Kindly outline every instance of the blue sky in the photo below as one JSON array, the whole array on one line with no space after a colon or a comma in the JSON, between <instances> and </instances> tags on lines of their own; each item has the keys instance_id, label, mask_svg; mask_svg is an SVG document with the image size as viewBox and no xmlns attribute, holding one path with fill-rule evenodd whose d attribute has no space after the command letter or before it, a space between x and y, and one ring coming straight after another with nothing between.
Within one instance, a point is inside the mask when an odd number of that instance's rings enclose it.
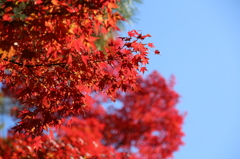
<instances>
[{"instance_id":1,"label":"blue sky","mask_svg":"<svg viewBox=\"0 0 240 159\"><path fill-rule=\"evenodd\" d=\"M136 17L139 18L138 22L127 28L128 32L131 29L142 30L143 34L150 33L153 37L148 39L149 42L154 42L157 49L161 50L162 56L150 55L150 63L148 66L149 73L154 70L159 71L167 80L172 74L176 76L177 82L175 89L181 96L180 102L177 107L182 112L187 111L188 114L183 127L186 137L184 138L185 146L181 147L179 151L175 153L174 158L179 159L240 159L239 149L240 145L240 139L239 135L240 131L240 65L240 1L236 0L173 0L169 1L155 0L145 0L143 4L139 6L139 11Z\"/></svg>"},{"instance_id":2,"label":"blue sky","mask_svg":"<svg viewBox=\"0 0 240 159\"><path fill-rule=\"evenodd\" d=\"M162 56L150 55L150 63L148 66L149 73L155 70L159 71L167 80L172 74L176 76L177 82L175 89L181 96L180 102L177 107L183 112L188 112L183 128L186 135L184 139L186 145L180 148L180 150L174 154L174 159L240 159L239 149L240 145L240 139L239 135L240 131L240 65L240 1L236 0L173 0L169 1L155 0L145 0L143 4L139 6L139 11L136 17L139 18L138 22L127 28L128 31L132 29L141 30L143 34L150 33L153 37L146 41L155 43L156 48L161 51Z\"/></svg>"}]
</instances>

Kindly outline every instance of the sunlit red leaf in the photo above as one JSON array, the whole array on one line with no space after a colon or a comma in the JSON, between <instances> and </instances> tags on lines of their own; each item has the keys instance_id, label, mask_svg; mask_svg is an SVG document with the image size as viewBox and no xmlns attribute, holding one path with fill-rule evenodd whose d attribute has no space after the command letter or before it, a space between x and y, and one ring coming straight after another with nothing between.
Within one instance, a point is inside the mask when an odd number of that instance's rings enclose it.
<instances>
[{"instance_id":1,"label":"sunlit red leaf","mask_svg":"<svg viewBox=\"0 0 240 159\"><path fill-rule=\"evenodd\" d=\"M40 4L44 2L41 0L35 0L35 4Z\"/></svg>"},{"instance_id":2,"label":"sunlit red leaf","mask_svg":"<svg viewBox=\"0 0 240 159\"><path fill-rule=\"evenodd\" d=\"M146 67L141 67L140 70L143 74L146 70L147 71Z\"/></svg>"},{"instance_id":3,"label":"sunlit red leaf","mask_svg":"<svg viewBox=\"0 0 240 159\"><path fill-rule=\"evenodd\" d=\"M129 31L128 34L130 37L136 37L138 34L139 33L135 30L131 30L133 31Z\"/></svg>"},{"instance_id":4,"label":"sunlit red leaf","mask_svg":"<svg viewBox=\"0 0 240 159\"><path fill-rule=\"evenodd\" d=\"M73 59L72 61L72 55L69 55L67 61L68 64L72 63Z\"/></svg>"},{"instance_id":5,"label":"sunlit red leaf","mask_svg":"<svg viewBox=\"0 0 240 159\"><path fill-rule=\"evenodd\" d=\"M57 0L51 0L52 4L57 5L58 5L59 1Z\"/></svg>"},{"instance_id":6,"label":"sunlit red leaf","mask_svg":"<svg viewBox=\"0 0 240 159\"><path fill-rule=\"evenodd\" d=\"M155 47L153 43L148 43L148 45L149 47L154 48Z\"/></svg>"},{"instance_id":7,"label":"sunlit red leaf","mask_svg":"<svg viewBox=\"0 0 240 159\"><path fill-rule=\"evenodd\" d=\"M3 21L12 21L11 15L9 14L4 14L2 18L3 18Z\"/></svg>"}]
</instances>

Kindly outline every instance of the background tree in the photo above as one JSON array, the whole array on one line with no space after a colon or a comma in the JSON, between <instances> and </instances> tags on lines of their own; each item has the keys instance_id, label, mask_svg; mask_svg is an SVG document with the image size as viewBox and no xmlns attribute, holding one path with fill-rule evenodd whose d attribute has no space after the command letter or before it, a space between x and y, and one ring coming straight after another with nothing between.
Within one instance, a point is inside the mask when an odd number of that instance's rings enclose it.
<instances>
[{"instance_id":1,"label":"background tree","mask_svg":"<svg viewBox=\"0 0 240 159\"><path fill-rule=\"evenodd\" d=\"M72 118L64 122L60 129L56 129L48 135L44 135L41 139L37 138L34 140L23 134L9 134L8 138L1 141L3 143L0 147L2 151L1 155L5 158L11 158L9 156L43 158L54 158L54 156L64 156L63 158L79 157L86 158L167 158L172 157L173 152L177 150L183 143L181 139L183 135L181 128L184 116L179 114L175 107L178 101L178 94L173 89L173 78L168 85L164 79L156 72L154 72L145 79L139 78L138 81L140 87L139 91L129 92L125 94L121 94L119 100L122 104L121 108L110 107L106 109L101 105L106 105L106 103L104 95L97 95L85 117L81 116ZM34 147L36 148L41 147L38 151L34 151Z\"/></svg>"}]
</instances>

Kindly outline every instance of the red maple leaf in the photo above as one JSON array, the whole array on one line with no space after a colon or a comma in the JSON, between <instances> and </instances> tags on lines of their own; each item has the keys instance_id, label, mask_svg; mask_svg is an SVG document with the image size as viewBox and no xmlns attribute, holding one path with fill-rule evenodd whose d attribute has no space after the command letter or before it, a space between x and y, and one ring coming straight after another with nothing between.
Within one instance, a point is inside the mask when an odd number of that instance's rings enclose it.
<instances>
[{"instance_id":1,"label":"red maple leaf","mask_svg":"<svg viewBox=\"0 0 240 159\"><path fill-rule=\"evenodd\" d=\"M41 0L35 0L35 4L40 4L44 2Z\"/></svg>"},{"instance_id":2,"label":"red maple leaf","mask_svg":"<svg viewBox=\"0 0 240 159\"><path fill-rule=\"evenodd\" d=\"M148 45L149 47L154 48L155 47L153 43L148 43Z\"/></svg>"},{"instance_id":3,"label":"red maple leaf","mask_svg":"<svg viewBox=\"0 0 240 159\"><path fill-rule=\"evenodd\" d=\"M3 21L12 21L11 14L4 14L2 18L3 18Z\"/></svg>"},{"instance_id":4,"label":"red maple leaf","mask_svg":"<svg viewBox=\"0 0 240 159\"><path fill-rule=\"evenodd\" d=\"M155 51L154 50L155 54L160 54L160 51L156 50Z\"/></svg>"},{"instance_id":5,"label":"red maple leaf","mask_svg":"<svg viewBox=\"0 0 240 159\"><path fill-rule=\"evenodd\" d=\"M135 30L131 30L133 31L129 31L128 34L130 37L136 37L138 34L139 33Z\"/></svg>"},{"instance_id":6,"label":"red maple leaf","mask_svg":"<svg viewBox=\"0 0 240 159\"><path fill-rule=\"evenodd\" d=\"M141 67L140 70L143 74L146 70L147 71L146 67Z\"/></svg>"}]
</instances>

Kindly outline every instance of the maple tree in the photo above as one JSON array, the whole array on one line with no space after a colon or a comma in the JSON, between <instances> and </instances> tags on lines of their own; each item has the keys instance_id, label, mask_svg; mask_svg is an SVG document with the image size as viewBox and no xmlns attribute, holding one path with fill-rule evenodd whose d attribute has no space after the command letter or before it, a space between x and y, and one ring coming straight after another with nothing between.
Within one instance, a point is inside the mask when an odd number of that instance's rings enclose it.
<instances>
[{"instance_id":1,"label":"maple tree","mask_svg":"<svg viewBox=\"0 0 240 159\"><path fill-rule=\"evenodd\" d=\"M183 117L175 108L179 96L172 89L172 84L168 85L156 71L145 80L138 76L140 72L144 73L147 69L149 50L154 47L153 43L144 44L143 40L151 35L142 35L138 30L128 31L128 37L112 37L104 38L109 32L116 33L119 29L117 23L124 18L114 10L118 7L117 0L7 0L1 2L0 11L0 68L0 80L6 87L9 94L19 101L23 108L17 114L20 121L6 139L1 139L1 155L6 158L10 156L21 157L53 158L57 155L69 158L80 156L87 158L164 158L171 157L173 152L177 150L179 146L183 144L181 139L183 135L181 128ZM111 106L107 111L101 106L109 100L123 102L123 106L120 110ZM100 49L98 44L102 40L106 41ZM51 129L50 134L43 133L44 131ZM138 149L136 153L132 152L132 148ZM154 50L155 54L159 54L159 50Z\"/></svg>"}]
</instances>

